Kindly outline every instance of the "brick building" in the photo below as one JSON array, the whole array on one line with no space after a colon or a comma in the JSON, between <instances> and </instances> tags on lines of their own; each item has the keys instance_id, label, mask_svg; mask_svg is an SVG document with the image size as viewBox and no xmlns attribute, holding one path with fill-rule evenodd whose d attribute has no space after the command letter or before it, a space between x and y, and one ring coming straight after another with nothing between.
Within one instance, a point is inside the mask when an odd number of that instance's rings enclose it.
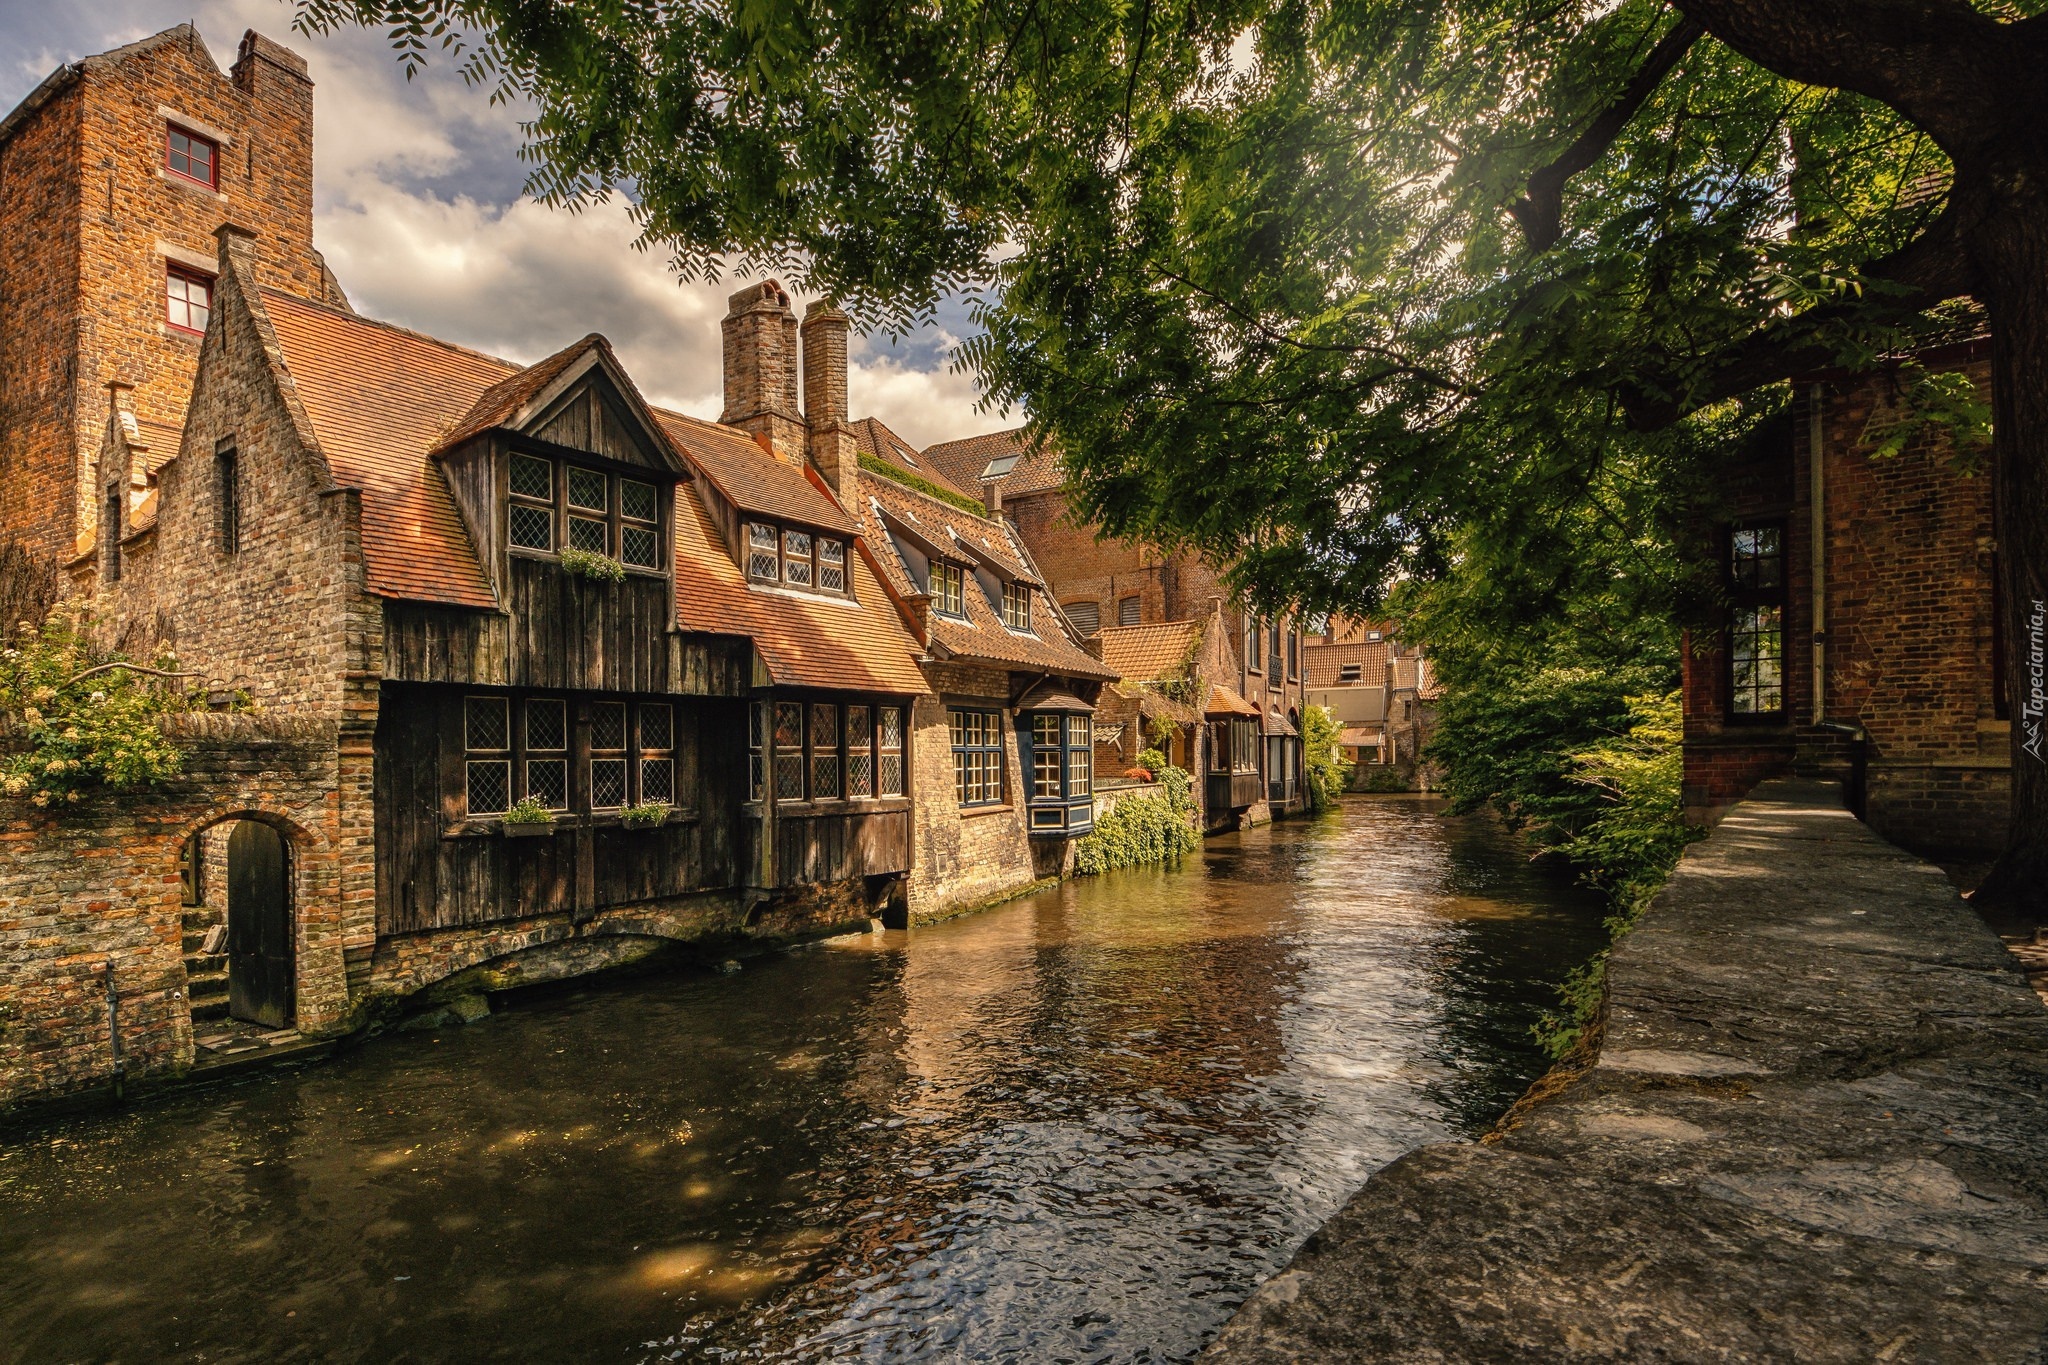
<instances>
[{"instance_id":1,"label":"brick building","mask_svg":"<svg viewBox=\"0 0 2048 1365\"><path fill-rule=\"evenodd\" d=\"M1731 603L1726 627L1708 639L1694 631L1684 655L1685 801L1697 817L1708 819L1762 778L1794 770L1842 778L1873 828L1896 842L1922 852L1995 853L2004 841L2009 794L2009 702L2005 695L1989 473L1958 470L1945 439L1925 434L1892 459L1872 458L1871 449L1901 414L1896 365L1864 372L1819 374L1800 383L1788 428L1774 432L1729 478L1729 517L1717 532L1720 569ZM1957 369L1988 390L1988 341L1976 336L1916 356L1927 369Z\"/></svg>"},{"instance_id":2,"label":"brick building","mask_svg":"<svg viewBox=\"0 0 2048 1365\"><path fill-rule=\"evenodd\" d=\"M1420 782L1426 789L1431 778L1423 754L1433 729L1438 690L1424 651L1400 641L1385 623L1333 616L1321 633L1310 637L1303 650L1308 701L1329 709L1341 728L1339 743L1353 767L1349 780L1354 790L1385 783L1387 771L1399 772L1402 782Z\"/></svg>"},{"instance_id":3,"label":"brick building","mask_svg":"<svg viewBox=\"0 0 2048 1365\"><path fill-rule=\"evenodd\" d=\"M1203 628L1203 638L1227 641L1230 662L1210 678L1250 704L1259 715L1254 757L1264 799L1241 807L1243 821L1255 823L1277 814L1304 811L1309 801L1301 778L1300 715L1303 698L1301 623L1289 616L1266 617L1228 604L1216 569L1190 554L1162 554L1142 543L1111 540L1072 513L1055 451L1026 444L1019 429L933 445L921 453L925 464L959 488L978 491L987 506L1008 518L1045 572L1047 583L1067 618L1084 637L1111 630L1174 622ZM1198 783L1231 767L1212 760L1206 741L1196 756ZM1220 633L1208 627L1213 602L1222 601Z\"/></svg>"},{"instance_id":4,"label":"brick building","mask_svg":"<svg viewBox=\"0 0 2048 1365\"><path fill-rule=\"evenodd\" d=\"M61 553L71 585L130 646L167 645L220 689L246 691L264 725L295 735L286 799L264 784L266 729L248 729L249 756L208 758L214 787L152 806L147 838L95 842L95 861L34 917L0 920L0 958L26 967L0 987L0 1007L70 1086L82 1072L75 1030L94 1026L77 958L42 954L44 912L100 948L107 993L135 1005L132 1056L176 1068L233 1017L279 1031L339 1032L422 990L444 995L580 973L705 936L812 934L870 918L927 919L1024 888L1066 867L1071 841L1093 827L1093 700L1111 674L1070 630L1012 527L927 472L882 424L847 417L847 318L815 305L801 326L775 281L734 293L724 326L725 420L715 424L651 408L602 336L587 336L526 367L353 314L310 248L311 108L297 57L252 33L223 79L188 28L61 70L6 122L12 158L40 128L117 107L121 155L181 179L124 200L127 161L113 166L121 231L74 271L76 288L9 304L7 343L39 336L58 352L27 371L94 377L93 403L66 389L62 440L30 424L9 451L10 504L0 530ZM97 170L64 158L38 185L59 216L95 185ZM5 832L35 848L77 842L78 828L26 816ZM134 885L161 890L123 899L120 935L91 930ZM0 904L34 891L0 876ZM7 1074L0 1099L41 1084ZM239 194L270 207L243 223Z\"/></svg>"}]
</instances>

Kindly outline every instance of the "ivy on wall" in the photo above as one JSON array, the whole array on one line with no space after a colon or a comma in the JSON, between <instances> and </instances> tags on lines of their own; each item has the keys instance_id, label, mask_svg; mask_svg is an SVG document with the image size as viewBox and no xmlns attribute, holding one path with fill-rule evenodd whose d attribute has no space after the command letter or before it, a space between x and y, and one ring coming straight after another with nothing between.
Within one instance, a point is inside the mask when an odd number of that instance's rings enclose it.
<instances>
[{"instance_id":1,"label":"ivy on wall","mask_svg":"<svg viewBox=\"0 0 2048 1365\"><path fill-rule=\"evenodd\" d=\"M1097 819L1094 831L1077 842L1075 870L1078 875L1095 875L1112 869L1176 861L1199 845L1191 778L1184 769L1163 765L1157 773L1158 793L1124 798Z\"/></svg>"}]
</instances>

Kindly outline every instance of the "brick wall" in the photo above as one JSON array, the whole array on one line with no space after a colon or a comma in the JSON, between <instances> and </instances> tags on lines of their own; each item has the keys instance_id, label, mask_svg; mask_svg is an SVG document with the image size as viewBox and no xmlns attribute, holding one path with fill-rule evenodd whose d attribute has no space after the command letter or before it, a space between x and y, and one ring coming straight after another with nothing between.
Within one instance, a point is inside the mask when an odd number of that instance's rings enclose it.
<instances>
[{"instance_id":1,"label":"brick wall","mask_svg":"<svg viewBox=\"0 0 2048 1365\"><path fill-rule=\"evenodd\" d=\"M0 483L0 527L27 534L44 553L68 560L76 537L97 524L94 461L107 415L107 383L132 384L135 412L144 420L174 427L181 422L197 361L199 338L167 324L164 275L172 262L205 270L214 257L213 231L230 220L260 236L264 282L314 298L336 293L312 244L312 93L302 58L258 35L247 36L231 74L223 74L191 28L183 27L82 63L77 77L0 148L0 300L0 355L6 476ZM175 176L163 165L166 125L173 122L220 141L217 192Z\"/></svg>"},{"instance_id":2,"label":"brick wall","mask_svg":"<svg viewBox=\"0 0 2048 1365\"><path fill-rule=\"evenodd\" d=\"M1825 691L1815 707L1811 452L1809 439L1813 383L1803 384L1789 433L1730 478L1730 520L1782 519L1786 529L1786 712L1781 724L1732 722L1727 715L1727 662L1721 633L1691 634L1684 660L1687 804L1703 814L1742 796L1757 780L1791 770L1831 739L1814 721L1859 726L1867 736L1867 819L1886 836L1924 852L1995 847L2003 839L2008 786L2008 723L1996 714L1993 660L1992 533L1989 474L1959 471L1944 437L1925 433L1895 459L1870 458L1873 413L1881 424L1897 389L1889 370L1819 380L1824 522ZM1924 357L1929 366L1958 368L1988 389L1988 362L1979 347Z\"/></svg>"}]
</instances>

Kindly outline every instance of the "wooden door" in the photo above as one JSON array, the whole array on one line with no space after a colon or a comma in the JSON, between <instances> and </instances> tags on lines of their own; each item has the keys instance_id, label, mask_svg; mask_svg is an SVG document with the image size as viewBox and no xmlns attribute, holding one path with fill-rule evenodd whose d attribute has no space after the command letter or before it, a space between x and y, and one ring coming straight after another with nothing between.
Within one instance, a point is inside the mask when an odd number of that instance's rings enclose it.
<instances>
[{"instance_id":1,"label":"wooden door","mask_svg":"<svg viewBox=\"0 0 2048 1365\"><path fill-rule=\"evenodd\" d=\"M229 1011L232 1017L276 1028L291 1024L294 1006L294 962L287 862L285 844L276 830L260 822L244 820L236 824L228 844L227 905L229 975Z\"/></svg>"}]
</instances>

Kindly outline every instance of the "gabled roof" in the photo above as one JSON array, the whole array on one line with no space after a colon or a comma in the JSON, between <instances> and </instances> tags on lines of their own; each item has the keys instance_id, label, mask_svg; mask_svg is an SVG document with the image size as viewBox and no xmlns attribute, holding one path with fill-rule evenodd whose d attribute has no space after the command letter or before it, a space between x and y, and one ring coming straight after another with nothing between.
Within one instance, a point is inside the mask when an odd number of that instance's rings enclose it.
<instances>
[{"instance_id":1,"label":"gabled roof","mask_svg":"<svg viewBox=\"0 0 2048 1365\"><path fill-rule=\"evenodd\" d=\"M729 502L743 511L850 535L857 530L855 521L793 466L767 452L746 432L661 409L654 413L669 436Z\"/></svg>"},{"instance_id":2,"label":"gabled roof","mask_svg":"<svg viewBox=\"0 0 2048 1365\"><path fill-rule=\"evenodd\" d=\"M484 608L497 604L440 469L430 456L443 434L471 411L483 394L522 368L500 359L266 288L260 297L282 348L286 369L339 485L361 490L366 583L378 595Z\"/></svg>"},{"instance_id":3,"label":"gabled roof","mask_svg":"<svg viewBox=\"0 0 2048 1365\"><path fill-rule=\"evenodd\" d=\"M963 595L968 618L965 622L932 612L927 619L931 641L937 652L1019 668L1108 681L1116 675L1071 639L1006 523L974 515L892 481L862 471L855 484L862 494L856 511L862 518L867 541L896 591L907 600L924 594L912 580L877 511L917 529L917 538L944 550L950 544L956 559L984 558L999 565L998 572L1031 585L1033 635L1018 634L1005 627L979 584L970 584ZM968 544L974 545L976 554L963 553Z\"/></svg>"},{"instance_id":4,"label":"gabled roof","mask_svg":"<svg viewBox=\"0 0 2048 1365\"><path fill-rule=\"evenodd\" d=\"M915 661L922 649L859 552L848 556L854 600L750 586L729 553L695 482L677 486L675 532L679 622L689 629L750 636L771 679L778 685L918 694L929 690ZM762 461L774 459L747 439Z\"/></svg>"},{"instance_id":5,"label":"gabled roof","mask_svg":"<svg viewBox=\"0 0 2048 1365\"><path fill-rule=\"evenodd\" d=\"M1304 686L1311 688L1326 688L1338 686L1381 686L1386 682L1387 642L1381 641L1344 644L1306 644L1302 651ZM1359 666L1360 677L1348 680L1341 677L1345 665Z\"/></svg>"},{"instance_id":6,"label":"gabled roof","mask_svg":"<svg viewBox=\"0 0 2048 1365\"><path fill-rule=\"evenodd\" d=\"M1025 442L1023 427L932 445L924 452L925 462L943 473L955 485L966 490L979 490L984 482L997 482L1006 498L1060 487L1064 481L1056 454L1050 447L1033 448ZM1016 462L1004 472L984 480L984 473L994 461L1015 457Z\"/></svg>"},{"instance_id":7,"label":"gabled roof","mask_svg":"<svg viewBox=\"0 0 2048 1365\"><path fill-rule=\"evenodd\" d=\"M1202 637L1204 622L1196 619L1125 627L1105 627L1096 634L1102 649L1102 662L1127 682L1158 681L1186 676Z\"/></svg>"},{"instance_id":8,"label":"gabled roof","mask_svg":"<svg viewBox=\"0 0 2048 1365\"><path fill-rule=\"evenodd\" d=\"M1240 716L1259 719L1260 713L1256 707L1236 692L1219 684L1212 684L1205 714L1211 717Z\"/></svg>"},{"instance_id":9,"label":"gabled roof","mask_svg":"<svg viewBox=\"0 0 2048 1365\"><path fill-rule=\"evenodd\" d=\"M933 466L918 449L874 417L864 417L848 424L859 451L889 463L906 467L951 491L973 498L974 483L961 484Z\"/></svg>"}]
</instances>

